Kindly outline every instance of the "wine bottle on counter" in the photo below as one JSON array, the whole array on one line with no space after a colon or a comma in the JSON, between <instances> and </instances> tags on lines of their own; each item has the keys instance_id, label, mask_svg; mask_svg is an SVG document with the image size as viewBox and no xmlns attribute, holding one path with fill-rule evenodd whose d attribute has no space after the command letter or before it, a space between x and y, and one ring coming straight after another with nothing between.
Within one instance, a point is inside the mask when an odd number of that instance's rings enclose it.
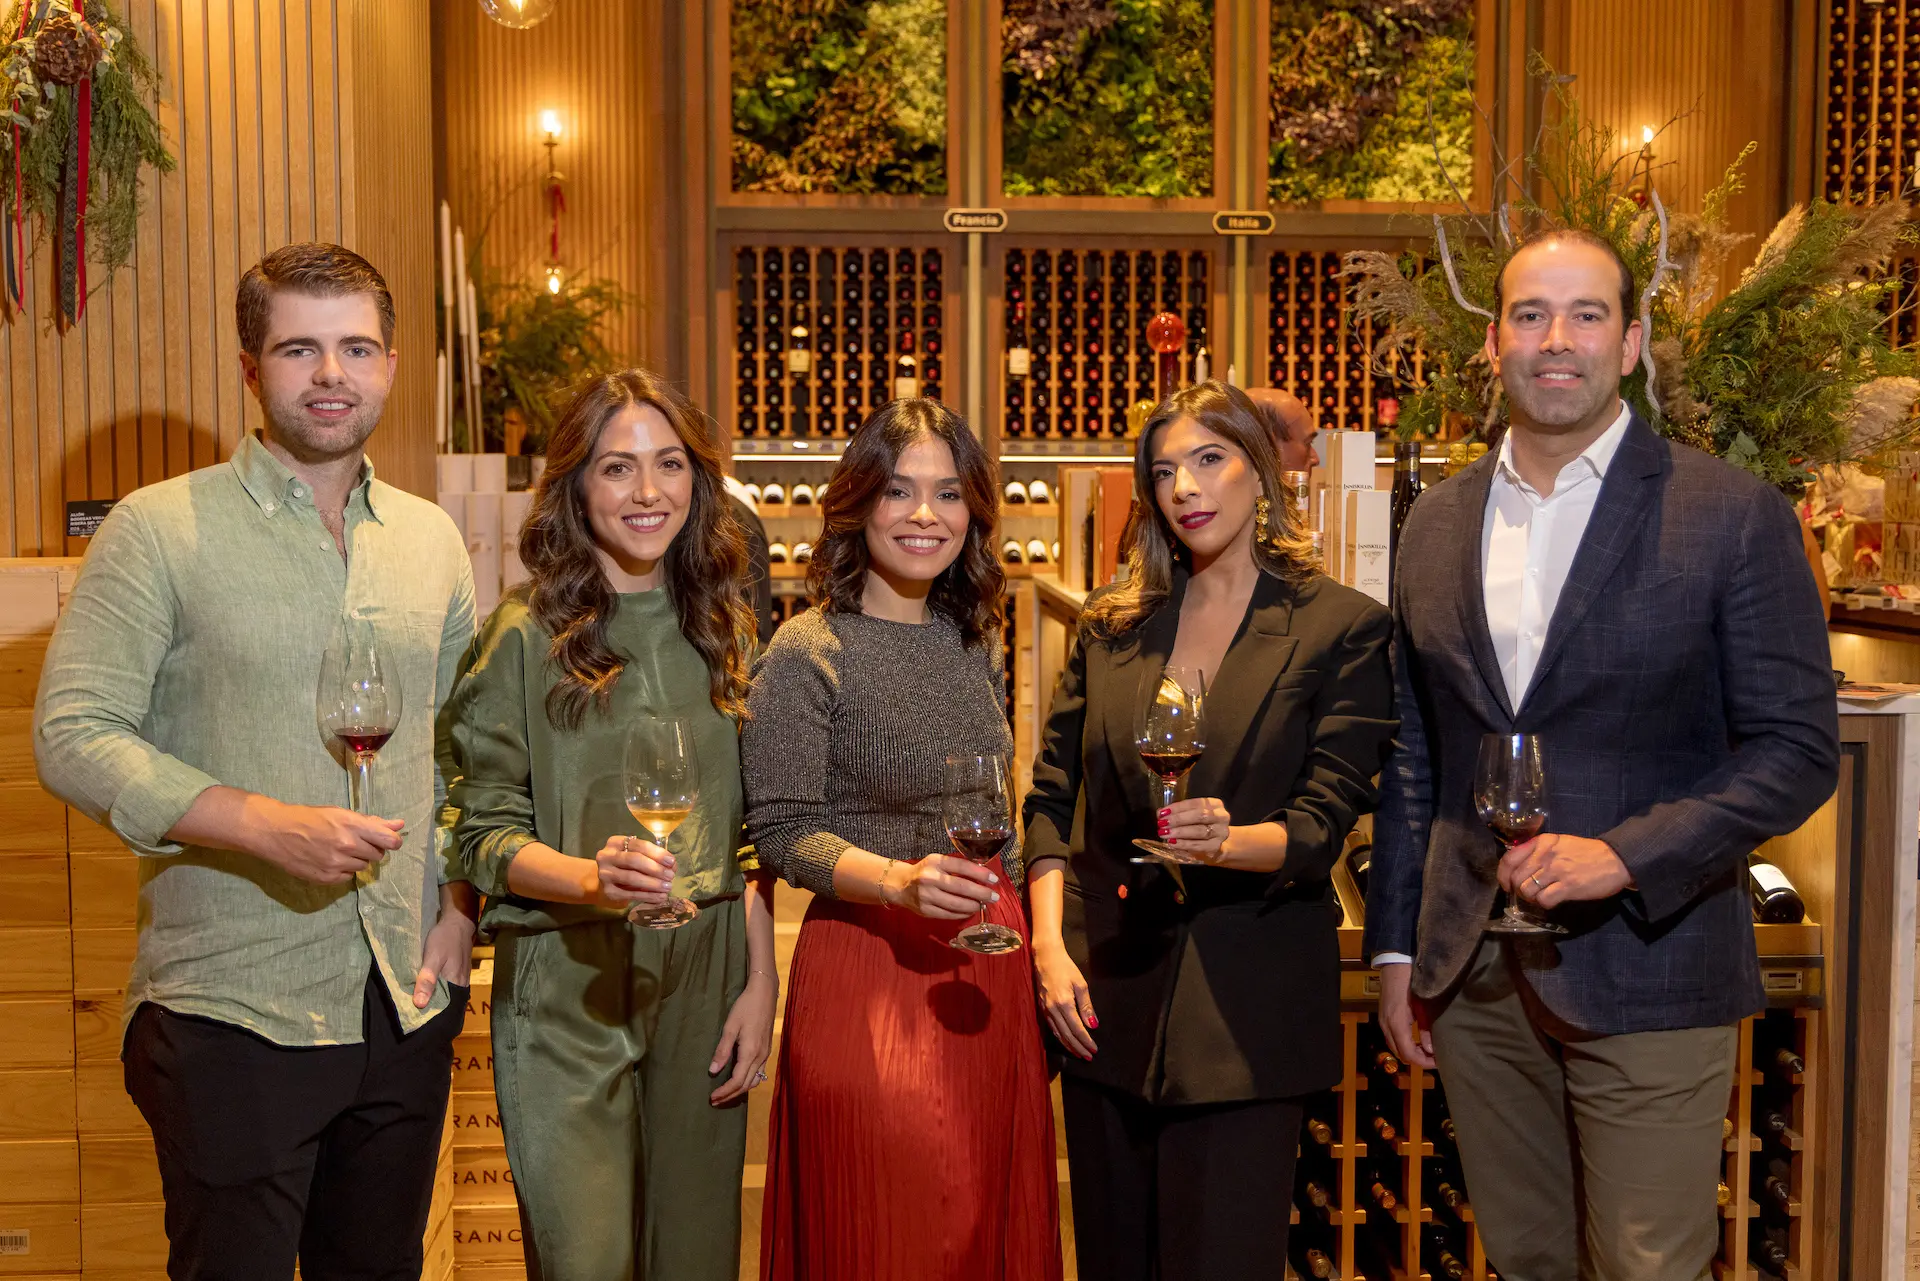
<instances>
[{"instance_id":1,"label":"wine bottle on counter","mask_svg":"<svg viewBox=\"0 0 1920 1281\"><path fill-rule=\"evenodd\" d=\"M1772 863L1754 857L1749 864L1749 888L1755 922L1770 924L1797 924L1805 919L1805 905L1799 893L1785 873Z\"/></svg>"},{"instance_id":2,"label":"wine bottle on counter","mask_svg":"<svg viewBox=\"0 0 1920 1281\"><path fill-rule=\"evenodd\" d=\"M1423 490L1420 472L1420 447L1417 441L1396 443L1391 498L1389 541L1389 577L1394 563L1401 529L1415 501ZM1384 415L1385 406L1394 405L1396 413L1392 416L1397 419L1397 401L1383 400L1381 406Z\"/></svg>"}]
</instances>

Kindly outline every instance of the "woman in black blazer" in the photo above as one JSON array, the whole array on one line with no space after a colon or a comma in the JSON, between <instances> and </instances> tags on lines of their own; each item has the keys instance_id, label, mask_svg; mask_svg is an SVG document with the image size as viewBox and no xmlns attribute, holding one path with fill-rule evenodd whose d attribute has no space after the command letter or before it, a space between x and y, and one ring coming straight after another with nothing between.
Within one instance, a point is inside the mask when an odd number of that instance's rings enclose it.
<instances>
[{"instance_id":1,"label":"woman in black blazer","mask_svg":"<svg viewBox=\"0 0 1920 1281\"><path fill-rule=\"evenodd\" d=\"M1035 964L1047 1021L1068 1056L1062 1078L1080 1276L1088 1281L1172 1281L1281 1275L1303 1097L1340 1079L1338 912L1328 872L1357 816L1369 808L1394 728L1386 610L1318 572L1306 532L1283 497L1272 444L1246 394L1217 381L1175 392L1150 417L1134 457L1136 506L1125 581L1091 596L1053 703L1024 812ZM1187 778L1187 798L1160 810L1160 789L1134 747L1138 715L1168 672L1205 672L1206 750ZM1132 863L1132 838L1157 836L1197 861L1181 867Z\"/></svg>"}]
</instances>

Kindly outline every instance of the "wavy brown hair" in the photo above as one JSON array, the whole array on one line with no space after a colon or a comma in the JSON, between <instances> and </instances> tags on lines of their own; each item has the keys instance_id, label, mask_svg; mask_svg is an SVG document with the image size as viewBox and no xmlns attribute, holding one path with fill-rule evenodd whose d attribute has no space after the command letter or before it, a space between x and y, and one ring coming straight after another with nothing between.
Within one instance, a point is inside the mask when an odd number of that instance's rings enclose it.
<instances>
[{"instance_id":1,"label":"wavy brown hair","mask_svg":"<svg viewBox=\"0 0 1920 1281\"><path fill-rule=\"evenodd\" d=\"M582 492L584 479L606 426L627 407L652 406L666 418L691 458L692 494L687 520L662 557L662 580L677 613L681 632L706 661L712 704L724 715L743 718L754 623L743 594L750 573L746 532L724 490L722 456L714 426L663 379L646 369L634 368L597 377L578 389L548 436L547 466L520 537L520 557L532 576L528 608L553 639L547 659L560 675L546 698L546 714L555 729L579 729L590 705L604 711L628 659L611 648L605 634L618 600L601 567Z\"/></svg>"},{"instance_id":2,"label":"wavy brown hair","mask_svg":"<svg viewBox=\"0 0 1920 1281\"><path fill-rule=\"evenodd\" d=\"M1238 388L1214 379L1172 392L1156 406L1139 437L1134 458L1134 503L1122 538L1128 572L1124 581L1088 604L1080 623L1088 635L1100 640L1114 640L1140 625L1169 599L1175 566L1190 568L1190 555L1156 502L1151 470L1158 431L1179 419L1190 418L1248 458L1270 503L1267 536L1252 539L1253 560L1263 572L1299 586L1319 571L1310 536L1292 503L1286 500L1274 445L1255 403Z\"/></svg>"},{"instance_id":3,"label":"wavy brown hair","mask_svg":"<svg viewBox=\"0 0 1920 1281\"><path fill-rule=\"evenodd\" d=\"M854 433L829 481L822 509L823 529L809 567L808 584L813 601L825 612L860 613L870 564L865 529L906 449L923 438L939 439L951 449L970 519L960 555L936 580L929 594L929 608L955 625L969 648L998 633L1002 621L1005 575L992 544L999 499L998 470L966 423L943 404L923 397L893 401L876 412Z\"/></svg>"}]
</instances>

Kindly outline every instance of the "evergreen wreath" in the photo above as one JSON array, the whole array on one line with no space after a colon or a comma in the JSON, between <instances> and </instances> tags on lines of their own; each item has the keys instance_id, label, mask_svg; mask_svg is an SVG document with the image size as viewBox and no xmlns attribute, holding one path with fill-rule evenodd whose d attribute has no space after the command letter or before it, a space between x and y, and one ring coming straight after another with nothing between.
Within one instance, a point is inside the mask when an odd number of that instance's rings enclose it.
<instances>
[{"instance_id":1,"label":"evergreen wreath","mask_svg":"<svg viewBox=\"0 0 1920 1281\"><path fill-rule=\"evenodd\" d=\"M56 324L63 332L85 312L88 259L101 266L101 285L131 256L142 204L141 166L169 173L176 166L151 107L160 78L127 27L104 0L15 0L0 27L0 203L4 248L0 253L0 281L9 315L24 308L28 250L52 238L57 256Z\"/></svg>"},{"instance_id":2,"label":"evergreen wreath","mask_svg":"<svg viewBox=\"0 0 1920 1281\"><path fill-rule=\"evenodd\" d=\"M1501 388L1482 352L1497 277L1530 232L1572 227L1602 236L1617 249L1639 283L1643 362L1622 384L1621 396L1662 434L1724 458L1798 498L1821 466L1882 459L1920 438L1920 350L1889 341L1889 313L1904 305L1888 265L1897 249L1920 243L1905 199L1850 207L1818 201L1793 208L1771 231L1753 262L1722 297L1719 283L1731 250L1745 238L1726 230L1726 202L1741 189L1740 167L1753 145L1736 158L1697 216L1667 211L1642 152L1621 150L1618 132L1585 118L1568 84L1537 57L1529 71L1549 85L1549 110L1525 162L1535 193L1479 215L1460 197L1463 214L1434 218L1434 244L1422 254L1349 253L1343 275L1353 282L1351 319L1376 321L1375 368L1413 384L1411 356L1416 347L1425 355L1426 381L1404 404L1399 431L1408 436L1438 431L1449 420L1490 439L1503 417ZM1494 190L1502 190L1514 168L1498 158Z\"/></svg>"}]
</instances>

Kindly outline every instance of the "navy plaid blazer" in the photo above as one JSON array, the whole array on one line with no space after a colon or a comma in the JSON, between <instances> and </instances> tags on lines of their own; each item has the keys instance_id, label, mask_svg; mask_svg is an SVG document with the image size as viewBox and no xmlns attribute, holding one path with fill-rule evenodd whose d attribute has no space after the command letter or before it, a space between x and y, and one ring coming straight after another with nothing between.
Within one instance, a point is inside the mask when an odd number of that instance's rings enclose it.
<instances>
[{"instance_id":1,"label":"navy plaid blazer","mask_svg":"<svg viewBox=\"0 0 1920 1281\"><path fill-rule=\"evenodd\" d=\"M1491 454L1421 496L1401 533L1395 579L1393 661L1400 732L1383 776L1367 908L1366 955L1395 950L1415 956L1412 992L1426 1000L1444 996L1465 973L1495 902L1500 846L1476 816L1472 790L1478 743L1485 732L1530 732L1542 736L1549 797L1547 831L1604 839L1626 863L1638 887L1601 902L1563 905L1552 914L1570 933L1514 947L1524 978L1554 1016L1596 1035L1729 1024L1764 1007L1744 873L1748 853L1767 838L1796 828L1834 792L1838 768L1838 716L1821 596L1807 565L1797 521L1784 497L1754 477L1704 453L1660 438L1636 415L1611 463L1553 616L1532 683L1518 708L1511 708L1485 616L1481 568L1484 511L1498 456Z\"/></svg>"}]
</instances>

